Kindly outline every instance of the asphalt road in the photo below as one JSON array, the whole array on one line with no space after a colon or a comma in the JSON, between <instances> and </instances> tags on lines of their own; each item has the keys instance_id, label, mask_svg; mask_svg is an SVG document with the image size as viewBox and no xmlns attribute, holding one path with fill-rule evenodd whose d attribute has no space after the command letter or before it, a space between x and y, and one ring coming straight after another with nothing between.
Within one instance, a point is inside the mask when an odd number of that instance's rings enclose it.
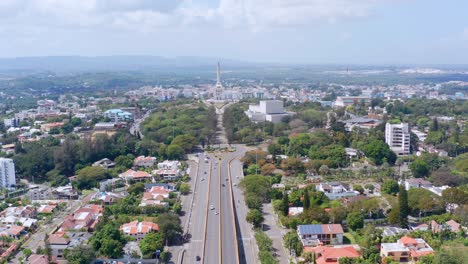
<instances>
[{"instance_id":1,"label":"asphalt road","mask_svg":"<svg viewBox=\"0 0 468 264\"><path fill-rule=\"evenodd\" d=\"M208 182L209 188L208 194L209 198L208 200L209 206L213 205L214 209L209 209L207 213L206 236L204 251L203 263L221 263L221 245L220 240L221 236L220 211L222 215L224 213L222 209L220 209L220 183L221 185L219 170L219 161L212 156L211 158L212 162L211 174Z\"/></svg>"},{"instance_id":2,"label":"asphalt road","mask_svg":"<svg viewBox=\"0 0 468 264\"><path fill-rule=\"evenodd\" d=\"M203 254L203 250L205 235L205 230L206 212L208 209L208 182L210 175L210 166L212 166L211 162L205 163L205 158L204 154L200 154L199 157L198 171L197 182L193 191L194 199L193 197L192 211L188 229L189 237L189 242L186 248L186 252L183 259L183 263L195 263L197 255L201 258Z\"/></svg>"}]
</instances>

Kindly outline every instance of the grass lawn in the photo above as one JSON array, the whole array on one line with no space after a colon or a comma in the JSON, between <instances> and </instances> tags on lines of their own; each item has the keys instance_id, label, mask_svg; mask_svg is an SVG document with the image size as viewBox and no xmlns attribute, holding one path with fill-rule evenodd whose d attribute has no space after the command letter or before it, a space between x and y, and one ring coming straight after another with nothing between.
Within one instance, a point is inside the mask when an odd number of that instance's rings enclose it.
<instances>
[{"instance_id":1,"label":"grass lawn","mask_svg":"<svg viewBox=\"0 0 468 264\"><path fill-rule=\"evenodd\" d=\"M356 241L353 235L354 234L352 234L348 232L346 232L345 234L344 232L343 243L344 244L356 244Z\"/></svg>"}]
</instances>

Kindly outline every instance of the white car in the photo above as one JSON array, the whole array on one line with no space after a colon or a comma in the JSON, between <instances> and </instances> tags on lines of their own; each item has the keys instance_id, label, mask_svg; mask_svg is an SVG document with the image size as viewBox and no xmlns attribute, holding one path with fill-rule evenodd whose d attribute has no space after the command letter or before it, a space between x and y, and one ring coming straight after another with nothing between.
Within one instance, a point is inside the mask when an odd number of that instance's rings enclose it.
<instances>
[{"instance_id":1,"label":"white car","mask_svg":"<svg viewBox=\"0 0 468 264\"><path fill-rule=\"evenodd\" d=\"M214 206L212 205L210 205L210 210L214 210Z\"/></svg>"},{"instance_id":2,"label":"white car","mask_svg":"<svg viewBox=\"0 0 468 264\"><path fill-rule=\"evenodd\" d=\"M220 213L216 212L213 214L217 215Z\"/></svg>"}]
</instances>

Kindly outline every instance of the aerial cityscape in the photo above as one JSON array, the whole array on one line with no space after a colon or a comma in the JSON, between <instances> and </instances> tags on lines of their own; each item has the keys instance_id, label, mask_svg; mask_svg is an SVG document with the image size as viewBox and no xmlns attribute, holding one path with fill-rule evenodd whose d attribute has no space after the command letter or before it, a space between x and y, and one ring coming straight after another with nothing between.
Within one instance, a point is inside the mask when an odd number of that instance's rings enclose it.
<instances>
[{"instance_id":1,"label":"aerial cityscape","mask_svg":"<svg viewBox=\"0 0 468 264\"><path fill-rule=\"evenodd\" d=\"M397 264L468 264L468 15L468 3L442 3L438 1L246 0L104 0L62 1L0 0L0 161L0 263L43 264L148 264L152 263L255 264Z\"/></svg>"}]
</instances>

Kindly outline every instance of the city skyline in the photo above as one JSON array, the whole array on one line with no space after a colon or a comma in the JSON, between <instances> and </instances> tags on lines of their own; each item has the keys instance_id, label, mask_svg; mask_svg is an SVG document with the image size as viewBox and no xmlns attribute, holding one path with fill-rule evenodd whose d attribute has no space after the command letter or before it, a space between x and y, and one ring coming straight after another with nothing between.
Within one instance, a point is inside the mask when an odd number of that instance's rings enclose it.
<instances>
[{"instance_id":1,"label":"city skyline","mask_svg":"<svg viewBox=\"0 0 468 264\"><path fill-rule=\"evenodd\" d=\"M330 1L272 1L230 0L128 1L89 0L85 1L57 1L11 0L0 2L0 38L10 40L0 43L0 57L57 56L77 55L81 56L120 55L149 55L169 57L194 56L225 58L256 62L324 64L330 63L347 64L465 64L468 59L468 20L463 11L468 9L468 3L453 1L441 4L437 1L371 1L367 0L349 1L336 0Z\"/></svg>"}]
</instances>

